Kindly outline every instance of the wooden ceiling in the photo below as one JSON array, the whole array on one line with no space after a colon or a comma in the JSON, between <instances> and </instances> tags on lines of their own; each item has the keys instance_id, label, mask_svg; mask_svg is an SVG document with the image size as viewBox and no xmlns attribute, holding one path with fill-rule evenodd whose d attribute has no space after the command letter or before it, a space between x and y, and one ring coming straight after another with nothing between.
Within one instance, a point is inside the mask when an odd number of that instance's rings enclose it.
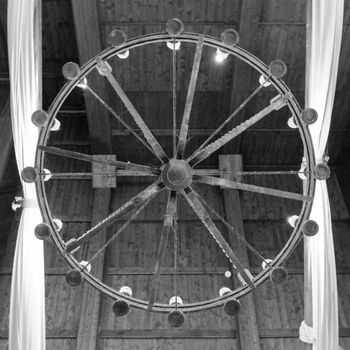
<instances>
[{"instance_id":1,"label":"wooden ceiling","mask_svg":"<svg viewBox=\"0 0 350 350\"><path fill-rule=\"evenodd\" d=\"M305 1L296 0L204 1L91 1L43 0L43 44L44 108L48 107L64 82L60 68L68 61L83 62L108 46L107 35L115 28L122 28L129 38L148 33L164 31L166 21L172 17L179 17L185 24L185 30L208 34L217 38L225 28L234 28L240 32L240 46L250 51L267 64L278 57L287 64L288 70L285 80L303 108L304 102L305 52ZM166 135L171 127L171 52L159 45L153 49L134 49L127 61L119 60L114 66L114 73L142 116L154 131L162 144L170 146L172 138ZM197 144L231 112L256 88L258 75L232 58L219 65L213 61L213 52L206 50L203 55L190 125L193 129L191 143L192 148ZM297 132L286 125L288 113L281 111L259 123L239 140L226 148L226 152L243 152L246 167L299 165L301 160L301 150L299 146ZM96 153L116 153L121 159L138 161L146 159L150 162L155 161L135 138L129 135L119 123L112 119L88 96L84 102L83 93L79 91L65 103L64 109L83 111L87 110L92 146ZM340 60L339 73L329 145L330 162L332 166L342 162L341 151L347 146L350 122L348 114L350 86L348 58L350 46L349 41L350 1L345 1L345 11L343 41ZM71 145L86 144L85 113L72 113L59 116L65 127L55 138L56 143ZM180 125L194 53L194 46L184 46L178 54L178 125ZM8 84L8 67L6 53L6 2L1 2L0 71L1 84ZM125 115L125 109L103 80L89 80L115 109ZM273 93L268 91L257 96L239 116L239 122L263 108ZM73 136L69 132L69 124L77 122L81 122L82 134ZM211 166L217 166L217 154L206 162Z\"/></svg>"},{"instance_id":2,"label":"wooden ceiling","mask_svg":"<svg viewBox=\"0 0 350 350\"><path fill-rule=\"evenodd\" d=\"M115 28L122 28L129 38L148 33L164 31L166 21L172 17L178 17L184 22L186 31L202 33L216 37L226 28L235 28L240 34L240 46L256 55L267 64L278 57L287 64L288 70L285 80L303 108L304 104L305 64L306 0L220 0L182 1L74 0L42 0L43 23L43 106L47 109L65 82L60 71L64 63L71 61L83 63L109 45L106 37ZM170 129L171 123L171 51L159 45L154 49L134 49L127 60L120 60L113 66L115 75L134 104L167 151L171 145ZM212 51L206 49L203 53L190 124L190 151L199 145L257 86L258 75L231 57L221 65L215 64ZM58 115L63 127L52 139L53 144L71 148L91 146L90 153L115 153L120 160L154 163L156 159L131 135L88 95L81 91L75 91L62 108L70 112ZM282 110L261 122L222 150L226 153L243 153L245 168L286 167L297 168L301 161L302 151L297 131L287 127L288 112ZM343 37L334 107L328 149L331 165L346 171L349 164L348 158L350 123L350 67L348 63L350 54L349 28L350 18L350 0L345 0L345 8ZM178 126L181 122L194 53L194 46L183 45L178 55ZM7 51L7 1L0 1L0 88L4 103L9 90ZM100 77L88 81L105 98L107 102L129 121L125 108L107 84ZM239 114L237 122L242 121L262 109L273 95L267 90L258 96ZM4 182L2 193L6 196L6 207L14 196L18 182L15 165L9 176L10 185ZM211 167L218 167L218 155L214 154L204 164Z\"/></svg>"},{"instance_id":3,"label":"wooden ceiling","mask_svg":"<svg viewBox=\"0 0 350 350\"><path fill-rule=\"evenodd\" d=\"M130 37L164 30L166 21L172 17L179 17L185 24L185 29L218 37L225 28L234 28L240 32L240 45L267 63L277 58L284 60L289 68L285 80L303 107L305 76L305 0L163 0L43 0L43 106L47 109L64 83L61 70L64 63L71 61L82 63L108 46L107 36L113 28L122 28ZM77 89L67 101L58 117L62 124L61 131L55 134L51 143L61 147L93 153L115 153L119 159L152 164L156 160L117 122L111 118L82 91ZM162 145L169 149L172 137L166 135L171 126L171 52L162 46L152 50L134 50L128 59L114 66L114 71L121 84ZM207 51L203 55L190 125L191 147L195 146L256 88L258 76L231 58L220 66L213 61L213 52ZM289 114L282 110L257 125L240 139L224 149L225 153L242 152L244 156L244 166L249 169L275 166L279 168L298 168L302 159L296 131L288 128L286 122ZM86 332L84 321L80 322L82 292L70 290L63 282L66 269L50 244L45 263L52 275L48 280L48 290L56 291L48 296L47 318L49 341L53 348L75 348L75 339L78 329ZM297 342L297 329L302 318L302 251L299 249L288 264L295 269L291 282L296 288L286 288L287 302L276 297L283 288L274 289L268 285L259 290L256 303L259 327L267 330L262 341L266 350L283 333L273 328L290 327L285 337L293 338L290 345L279 348L292 349ZM350 0L345 0L343 41L329 146L330 162L335 167L344 167L348 158L350 119L349 39ZM67 185L60 181L52 191L51 200L64 221L66 234L85 229L92 220L94 203L90 183L76 181ZM248 194L244 198L243 217L252 241L257 242L265 253L273 252L280 243L281 235L277 230L264 241L260 228L269 224L268 219L280 222L285 219L284 204L273 207L269 201L259 202ZM129 348L134 343L151 344L151 340L139 340L136 333L148 322L145 315L131 314L131 319L122 319L115 328L115 318L110 314L111 301L103 296L101 316L101 340L106 348L115 348L112 337L123 337L123 332L136 326L135 340L122 339L120 348ZM349 267L346 251L348 246L348 215L332 177L331 193L336 231L337 265L344 269ZM189 319L188 324L196 331L188 334L196 336L197 328L211 329L219 326L225 338L218 341L220 348L231 347L232 324L214 310L200 318ZM6 1L0 1L0 112L9 89L6 36ZM179 53L178 125L180 125L195 48L184 45ZM0 218L8 215L10 202L17 190L15 185L18 181L13 154L6 175L0 186ZM120 114L128 118L125 109L110 88L101 79L96 82L88 80ZM240 122L262 109L273 95L266 92L252 101L239 117ZM153 210L152 216L147 212L144 217L155 223L135 223L141 232L146 226L156 243L155 227L160 218L158 210ZM106 272L128 261L126 257L109 250L106 254ZM123 196L112 193L112 207L130 196L136 184L127 184L118 188ZM344 310L348 309L348 279L341 276L340 285ZM185 255L189 260L196 255L199 267L203 263L196 254L196 245L191 241ZM62 171L78 170L76 162L65 163L62 158L57 166ZM69 208L62 205L62 197L69 201L73 192L83 199L71 201ZM208 246L200 233L190 238L198 245ZM160 327L166 321L151 317L151 329ZM197 349L213 344L216 339L203 339ZM9 250L4 266L11 267L13 250ZM218 168L216 154L205 165ZM347 326L348 312L341 313L342 328ZM2 289L7 292L10 279L7 275ZM149 257L146 253L139 258L141 265ZM130 240L141 246L134 232ZM88 308L83 313L88 321L91 316ZM158 332L172 340L171 332ZM216 290L219 285L217 281L211 288ZM79 170L89 171L87 164ZM1 330L6 328L4 316ZM108 279L120 278L109 274ZM198 281L193 279L194 291ZM111 332L115 329L121 330L118 334ZM156 245L147 240L151 248ZM14 246L15 238L10 243Z\"/></svg>"}]
</instances>

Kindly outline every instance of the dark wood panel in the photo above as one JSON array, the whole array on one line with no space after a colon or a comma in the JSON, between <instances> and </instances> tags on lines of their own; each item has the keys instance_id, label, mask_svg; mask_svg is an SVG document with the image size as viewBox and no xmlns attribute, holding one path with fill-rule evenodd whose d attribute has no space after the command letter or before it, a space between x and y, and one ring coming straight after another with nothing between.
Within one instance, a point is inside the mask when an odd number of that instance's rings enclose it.
<instances>
[{"instance_id":1,"label":"dark wood panel","mask_svg":"<svg viewBox=\"0 0 350 350\"><path fill-rule=\"evenodd\" d=\"M306 2L303 0L291 0L293 1L285 0L268 0L264 2L263 11L262 13L261 22L267 23L282 22L293 23L297 23L297 24L306 22Z\"/></svg>"}]
</instances>

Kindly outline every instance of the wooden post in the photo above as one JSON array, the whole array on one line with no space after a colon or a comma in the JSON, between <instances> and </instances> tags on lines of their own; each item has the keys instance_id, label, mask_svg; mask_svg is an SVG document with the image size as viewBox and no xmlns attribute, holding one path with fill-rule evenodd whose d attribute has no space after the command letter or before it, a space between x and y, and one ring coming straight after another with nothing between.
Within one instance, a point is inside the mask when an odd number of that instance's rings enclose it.
<instances>
[{"instance_id":1,"label":"wooden post","mask_svg":"<svg viewBox=\"0 0 350 350\"><path fill-rule=\"evenodd\" d=\"M312 294L312 287L311 264L311 260L309 255L310 245L310 240L311 238L304 235L304 320L307 325L311 327L313 326ZM312 28L312 0L307 0L306 40L306 60L305 83L306 83L305 90L305 107L309 107L309 96L308 91L310 68L311 50ZM312 350L312 344L303 343L303 350Z\"/></svg>"},{"instance_id":2,"label":"wooden post","mask_svg":"<svg viewBox=\"0 0 350 350\"><path fill-rule=\"evenodd\" d=\"M245 0L241 2L239 33L240 38L239 45L247 51L254 53L258 50L260 46L258 33L260 29L259 24L260 19L264 4L264 1L249 0ZM230 113L232 113L243 101L251 92L250 91L253 71L250 66L238 60L235 61L233 70L230 106ZM242 134L237 136L230 146L234 153L240 152ZM245 118L245 114L246 108L239 113L237 117L238 120L243 121ZM256 80L256 86L260 83Z\"/></svg>"},{"instance_id":3,"label":"wooden post","mask_svg":"<svg viewBox=\"0 0 350 350\"><path fill-rule=\"evenodd\" d=\"M82 301L82 311L80 317L77 339L77 350L96 350L97 346L97 335L99 327L99 320L101 296L99 291L89 285L85 284ZM110 202L111 192L111 188L99 188L95 190L92 217L92 226L96 224L108 215ZM101 230L101 232L89 241L88 258L92 256L106 241L106 230ZM92 267L91 273L101 280L103 279L104 259L104 251L98 255L98 257L91 263Z\"/></svg>"},{"instance_id":4,"label":"wooden post","mask_svg":"<svg viewBox=\"0 0 350 350\"><path fill-rule=\"evenodd\" d=\"M92 180L92 187L95 188L115 188L117 184L116 177L117 176L103 175L93 175ZM106 172L112 173L116 171L116 170L115 166L108 165L100 163L92 163L92 169L93 173L97 173L95 174ZM94 155L92 156L96 159L109 160L116 160L116 156L114 155Z\"/></svg>"},{"instance_id":5,"label":"wooden post","mask_svg":"<svg viewBox=\"0 0 350 350\"><path fill-rule=\"evenodd\" d=\"M254 294L248 294L248 295L240 299L241 305L242 306L241 311L237 317L237 349L242 350L261 350L254 298ZM224 207L227 221L245 238L242 215L241 210L239 190L223 189ZM242 155L219 155L219 167L223 178L231 180L239 180L231 174L234 172L243 171L243 160ZM231 233L229 231L229 242L235 253L244 266L249 267L248 256L246 246Z\"/></svg>"}]
</instances>

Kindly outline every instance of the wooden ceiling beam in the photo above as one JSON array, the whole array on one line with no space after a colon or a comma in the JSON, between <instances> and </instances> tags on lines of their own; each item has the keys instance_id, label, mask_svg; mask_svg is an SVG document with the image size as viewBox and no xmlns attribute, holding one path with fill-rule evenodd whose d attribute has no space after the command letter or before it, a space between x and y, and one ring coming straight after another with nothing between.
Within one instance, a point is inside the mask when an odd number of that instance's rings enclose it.
<instances>
[{"instance_id":1,"label":"wooden ceiling beam","mask_svg":"<svg viewBox=\"0 0 350 350\"><path fill-rule=\"evenodd\" d=\"M255 54L260 44L258 36L259 36L259 26L261 14L264 3L263 1L249 0L242 1L240 16L239 33L240 38L239 45L246 50ZM252 69L246 64L242 65L236 63L234 67L230 104L230 110L231 112L237 108L242 101L249 95ZM240 153L241 143L241 136L238 136L233 153ZM244 119L244 111L242 111L239 116L239 120ZM242 92L247 95L246 96L242 96Z\"/></svg>"},{"instance_id":2,"label":"wooden ceiling beam","mask_svg":"<svg viewBox=\"0 0 350 350\"><path fill-rule=\"evenodd\" d=\"M237 335L237 349L241 350L248 349L260 350L259 330L258 327L256 309L255 305L254 294L251 293L240 300L242 306L241 310L236 319ZM223 198L226 220L238 231L242 238L246 239L244 230L242 214L240 202L240 195L238 190L223 189ZM243 171L243 162L242 155L237 154L233 155L219 155L219 166L224 178L230 180L236 180L232 173ZM228 231L230 247L233 247L235 253L244 267L249 269L249 263L247 247L229 231Z\"/></svg>"},{"instance_id":3,"label":"wooden ceiling beam","mask_svg":"<svg viewBox=\"0 0 350 350\"><path fill-rule=\"evenodd\" d=\"M77 338L77 345L76 350L95 350L97 346L98 331L100 324L100 318L101 294L97 289L85 284L82 299L82 311L80 317ZM95 225L103 219L109 214L109 210L111 194L111 188L99 188L94 190L94 199L92 215L92 225ZM90 259L106 241L107 229L105 229L100 231L98 235L92 238L89 242L87 255ZM104 251L102 251L91 264L92 266L93 275L101 280L102 280L104 271Z\"/></svg>"},{"instance_id":4,"label":"wooden ceiling beam","mask_svg":"<svg viewBox=\"0 0 350 350\"><path fill-rule=\"evenodd\" d=\"M72 0L73 15L78 46L80 65L97 55L102 49L100 37L96 0ZM100 292L89 286L85 286L82 301L82 311L80 318L77 339L77 350L95 350L97 345L101 299ZM91 148L92 154L111 154L112 150L109 113L92 95L85 91L84 96L87 115ZM94 202L92 214L92 226L108 215L110 202L111 188L100 188L94 190ZM95 70L88 75L88 83L90 88L97 92L102 96L107 96L107 86L104 78ZM105 243L106 237L106 230L103 230L100 234L91 241L89 245L88 253L92 254ZM93 264L94 275L100 279L103 277L104 255L104 251L95 260Z\"/></svg>"},{"instance_id":5,"label":"wooden ceiling beam","mask_svg":"<svg viewBox=\"0 0 350 350\"><path fill-rule=\"evenodd\" d=\"M97 8L95 0L74 0L72 3L73 14L80 62L81 65L100 52L102 48L100 38L100 32L99 28ZM86 91L84 95L87 112L89 131L90 135L92 154L110 154L112 149L111 144L110 122L109 115L106 109L100 105L98 101ZM107 96L107 87L104 78L95 71L90 73L88 83L91 88L102 96Z\"/></svg>"}]
</instances>

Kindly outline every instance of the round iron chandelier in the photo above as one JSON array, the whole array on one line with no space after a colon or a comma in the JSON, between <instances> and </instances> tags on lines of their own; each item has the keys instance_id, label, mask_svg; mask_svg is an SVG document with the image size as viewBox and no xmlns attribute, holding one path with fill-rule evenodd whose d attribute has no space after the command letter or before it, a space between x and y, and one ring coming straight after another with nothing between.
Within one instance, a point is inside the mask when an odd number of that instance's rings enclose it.
<instances>
[{"instance_id":1,"label":"round iron chandelier","mask_svg":"<svg viewBox=\"0 0 350 350\"><path fill-rule=\"evenodd\" d=\"M35 233L39 239L51 239L71 268L67 274L67 282L77 286L84 280L103 293L115 300L113 310L118 317L127 314L131 307L167 313L170 324L176 328L183 323L185 313L223 306L228 315L236 314L240 308L239 298L252 291L268 279L280 284L287 279L287 271L282 265L298 243L302 234L312 235L317 233L317 223L307 219L311 209L316 178L322 178L328 170L320 165L316 165L308 125L314 123L318 116L313 109L301 110L295 97L282 79L287 69L285 63L278 59L267 65L237 45L239 40L238 33L232 29L225 30L219 39L205 35L185 32L183 24L179 19L173 18L168 21L164 32L145 35L127 40L123 31L116 29L108 36L111 46L94 57L81 67L71 61L63 66L63 74L68 81L58 94L48 111L36 111L31 119L40 129L35 166L26 168L22 171L22 180L29 182L35 182L43 223L37 226ZM154 182L86 231L66 242L60 233L62 223L56 218L49 205L46 184L60 175L51 170L46 170L46 155L73 159L112 166L117 169L112 176L138 176L149 177ZM298 193L248 184L222 177L212 169L197 168L199 164L241 134L271 113L286 107L291 115L287 125L297 129L303 148L303 158L300 170L276 171L264 171L266 175L284 174L300 177L302 191ZM231 289L223 288L210 298L203 300L183 300L176 278L176 258L174 258L174 294L168 303L162 303L157 300L160 279L168 239L174 238L174 256L178 255L178 236L177 227L179 198L185 201L226 256L240 284ZM158 165L148 165L117 160L97 159L88 154L50 146L49 141L57 123L56 117L65 101L76 88L83 88L140 141L158 160ZM167 192L167 201L163 211L164 219L160 237L156 265L149 281L150 286L147 298L140 298L127 286L115 288L95 276L92 266L94 258L117 238L134 218L161 192ZM113 72L111 62L128 58L136 48L146 47L161 43L165 50L172 50L172 103L173 129L171 154L167 153L158 141L121 86ZM186 154L191 112L202 54L205 49L216 53L216 61L221 62L231 56L249 66L260 76L258 86L192 154ZM283 198L300 203L300 212L289 218L292 228L286 243L276 256L266 258L223 217L197 190L197 184L251 192L269 196ZM177 134L176 113L177 80L176 75L177 55L183 45L187 45L195 50L184 110L179 134ZM131 116L141 133L136 133L126 121L95 91L89 85L89 74L94 71L104 77ZM214 222L213 217L217 219L263 263L259 272L252 273L239 259L223 234ZM75 255L93 236L127 215L125 222L117 231L113 232L97 253L85 261L79 261ZM266 89L274 90L275 96L267 106L251 117L232 127L225 133L221 132L253 98Z\"/></svg>"}]
</instances>

